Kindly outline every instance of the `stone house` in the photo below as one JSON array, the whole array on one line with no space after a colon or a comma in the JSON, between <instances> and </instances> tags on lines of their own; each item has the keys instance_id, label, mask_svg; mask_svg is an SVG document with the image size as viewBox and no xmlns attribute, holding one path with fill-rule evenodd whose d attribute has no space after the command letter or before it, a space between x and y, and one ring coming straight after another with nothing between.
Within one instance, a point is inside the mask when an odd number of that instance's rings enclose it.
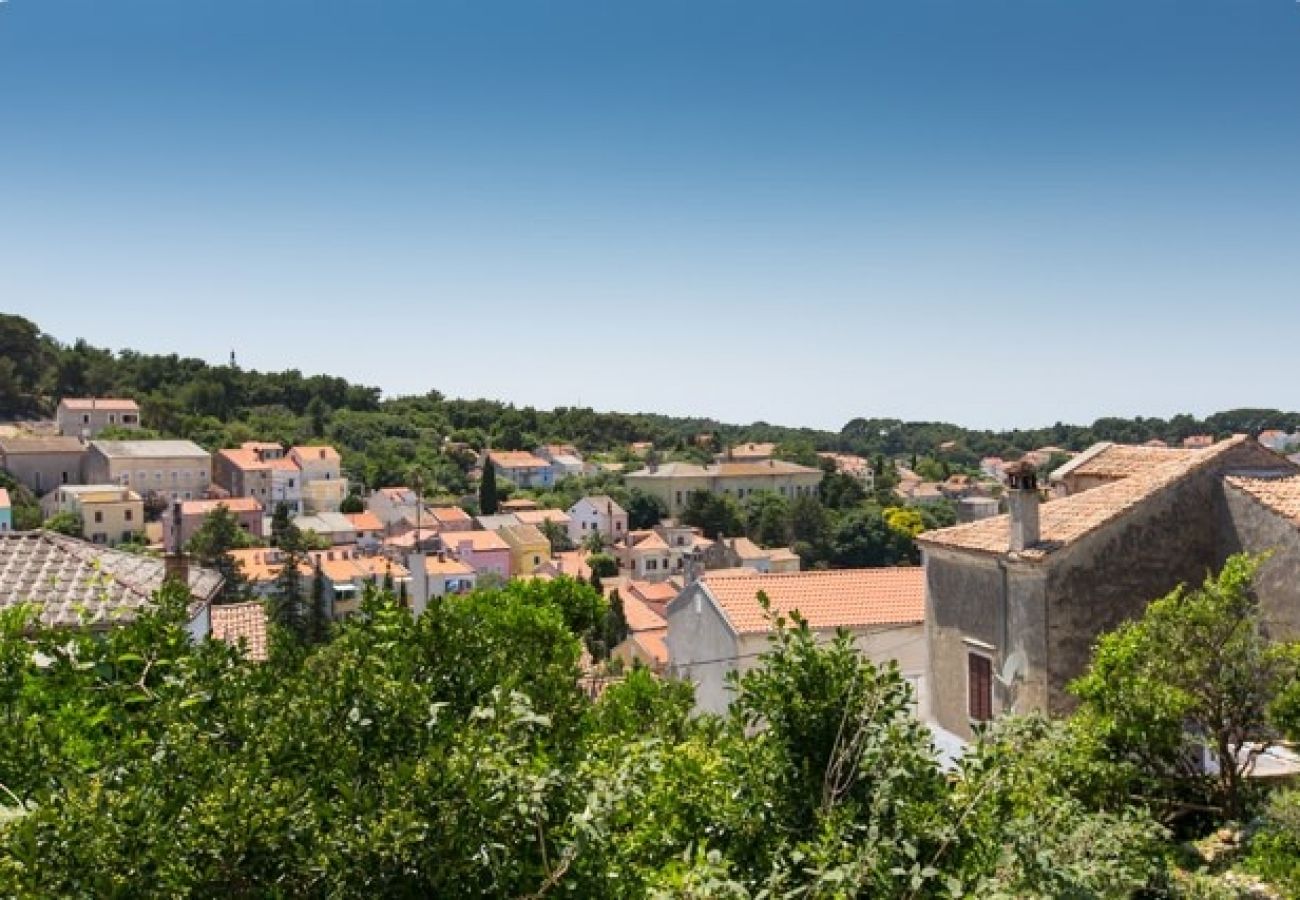
<instances>
[{"instance_id":1,"label":"stone house","mask_svg":"<svg viewBox=\"0 0 1300 900\"><path fill-rule=\"evenodd\" d=\"M671 516L678 516L687 507L691 493L705 492L741 500L754 494L766 491L791 499L806 496L815 496L824 475L822 470L780 460L769 459L755 462L721 462L705 466L678 462L650 466L624 477L628 488L637 488L660 499Z\"/></svg>"},{"instance_id":2,"label":"stone house","mask_svg":"<svg viewBox=\"0 0 1300 900\"><path fill-rule=\"evenodd\" d=\"M144 497L154 494L175 501L202 498L208 491L211 479L212 463L209 453L192 442L184 440L96 441L90 442L85 461L85 481L94 484L114 483L129 487Z\"/></svg>"},{"instance_id":3,"label":"stone house","mask_svg":"<svg viewBox=\"0 0 1300 900\"><path fill-rule=\"evenodd\" d=\"M78 517L82 524L81 537L95 544L111 546L137 539L145 530L143 498L133 490L114 484L93 485L65 485L47 494L41 501L42 513L47 519L59 513L69 513Z\"/></svg>"},{"instance_id":4,"label":"stone house","mask_svg":"<svg viewBox=\"0 0 1300 900\"><path fill-rule=\"evenodd\" d=\"M96 437L107 428L137 429L141 427L139 407L135 400L110 398L62 398L54 414L60 435L90 439Z\"/></svg>"},{"instance_id":5,"label":"stone house","mask_svg":"<svg viewBox=\"0 0 1300 900\"><path fill-rule=\"evenodd\" d=\"M1147 604L1183 583L1199 583L1235 550L1276 551L1261 574L1259 594L1267 616L1283 635L1300 634L1300 501L1299 468L1242 436L1196 451L1110 445L1093 448L1056 473L1068 495L1043 504L1033 469L1012 464L1007 467L1009 513L919 535L926 580L926 626L930 665L931 708L938 725L963 737L972 734L972 725L1004 711L1066 713L1073 705L1066 686L1086 669L1097 637L1140 615Z\"/></svg>"},{"instance_id":6,"label":"stone house","mask_svg":"<svg viewBox=\"0 0 1300 900\"><path fill-rule=\"evenodd\" d=\"M67 436L55 437L0 439L0 466L39 497L62 485L84 483L84 464L86 453L86 444L76 437Z\"/></svg>"}]
</instances>

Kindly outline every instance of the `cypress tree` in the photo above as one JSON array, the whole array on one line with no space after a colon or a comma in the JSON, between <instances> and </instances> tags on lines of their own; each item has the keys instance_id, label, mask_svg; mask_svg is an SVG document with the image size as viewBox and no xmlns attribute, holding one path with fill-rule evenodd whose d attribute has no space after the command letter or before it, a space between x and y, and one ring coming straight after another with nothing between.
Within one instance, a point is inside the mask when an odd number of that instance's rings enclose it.
<instances>
[{"instance_id":1,"label":"cypress tree","mask_svg":"<svg viewBox=\"0 0 1300 900\"><path fill-rule=\"evenodd\" d=\"M480 512L484 515L493 515L497 513L499 507L494 464L488 459L484 467L479 489L479 500Z\"/></svg>"}]
</instances>

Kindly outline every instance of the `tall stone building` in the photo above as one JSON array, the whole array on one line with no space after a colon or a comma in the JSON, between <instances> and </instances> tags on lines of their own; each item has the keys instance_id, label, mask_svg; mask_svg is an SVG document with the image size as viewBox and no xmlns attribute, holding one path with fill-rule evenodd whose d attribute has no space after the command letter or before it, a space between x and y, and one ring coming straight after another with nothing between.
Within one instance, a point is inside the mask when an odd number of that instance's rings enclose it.
<instances>
[{"instance_id":1,"label":"tall stone building","mask_svg":"<svg viewBox=\"0 0 1300 900\"><path fill-rule=\"evenodd\" d=\"M1066 686L1085 669L1098 636L1141 614L1147 604L1183 583L1199 583L1236 551L1275 551L1261 572L1258 589L1265 616L1279 636L1300 637L1300 468L1249 439L1239 436L1196 451L1109 445L1094 448L1055 474L1068 495L1044 504L1032 469L1008 467L1008 514L920 535L926 578L926 628L929 650L931 711L939 725L959 735L971 735L973 724L1004 711L1066 713L1073 705Z\"/></svg>"}]
</instances>

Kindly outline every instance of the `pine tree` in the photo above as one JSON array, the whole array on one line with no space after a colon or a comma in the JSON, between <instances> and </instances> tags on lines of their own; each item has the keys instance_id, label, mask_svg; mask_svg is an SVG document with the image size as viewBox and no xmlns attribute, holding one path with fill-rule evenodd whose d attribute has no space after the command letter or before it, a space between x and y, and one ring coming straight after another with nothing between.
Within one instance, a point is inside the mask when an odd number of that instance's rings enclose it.
<instances>
[{"instance_id":1,"label":"pine tree","mask_svg":"<svg viewBox=\"0 0 1300 900\"><path fill-rule=\"evenodd\" d=\"M484 467L479 489L479 503L481 515L493 515L497 513L499 507L494 464L488 458Z\"/></svg>"},{"instance_id":2,"label":"pine tree","mask_svg":"<svg viewBox=\"0 0 1300 900\"><path fill-rule=\"evenodd\" d=\"M231 550L251 546L253 542L251 536L241 528L237 518L225 505L219 505L205 516L203 523L187 543L186 550L199 565L217 570L223 576L222 598L223 602L234 602L245 598L248 593L248 584L241 568L231 554Z\"/></svg>"},{"instance_id":3,"label":"pine tree","mask_svg":"<svg viewBox=\"0 0 1300 900\"><path fill-rule=\"evenodd\" d=\"M292 526L289 508L285 502L281 501L277 504L273 514L271 526L271 546L280 547L285 534Z\"/></svg>"},{"instance_id":4,"label":"pine tree","mask_svg":"<svg viewBox=\"0 0 1300 900\"><path fill-rule=\"evenodd\" d=\"M609 607L602 620L600 640L606 656L627 638L629 630L623 603L618 591L614 590L611 594L609 600Z\"/></svg>"},{"instance_id":5,"label":"pine tree","mask_svg":"<svg viewBox=\"0 0 1300 900\"><path fill-rule=\"evenodd\" d=\"M304 638L311 643L319 643L323 641L326 635L326 615L325 611L326 591L325 578L319 560L314 564L313 581L310 595L306 601L306 607L304 617Z\"/></svg>"}]
</instances>

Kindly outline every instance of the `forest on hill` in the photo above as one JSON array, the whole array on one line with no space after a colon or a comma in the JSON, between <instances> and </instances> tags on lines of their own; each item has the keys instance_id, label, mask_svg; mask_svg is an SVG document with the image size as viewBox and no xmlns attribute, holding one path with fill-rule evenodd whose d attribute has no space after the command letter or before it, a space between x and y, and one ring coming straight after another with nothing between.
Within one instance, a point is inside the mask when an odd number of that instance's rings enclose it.
<instances>
[{"instance_id":1,"label":"forest on hill","mask_svg":"<svg viewBox=\"0 0 1300 900\"><path fill-rule=\"evenodd\" d=\"M1135 443L1158 439L1174 444L1193 434L1226 436L1275 428L1291 432L1300 427L1300 413L1263 409L1238 409L1205 416L1178 415L1171 418L1101 418L1089 425L1054 424L1050 427L1001 431L967 429L954 424L865 417L853 419L837 432L756 422L746 425L645 413L603 412L570 406L543 411L495 400L446 398L435 389L418 396L384 397L380 388L325 375L305 375L296 370L261 372L179 356L108 350L79 339L67 344L41 331L36 323L16 315L0 315L0 420L47 415L63 396L120 396L138 400L146 427L160 435L189 438L211 450L253 439L295 443L325 439L342 449L351 476L371 486L400 482L413 464L451 492L464 492L463 466L442 451L447 441L479 448L521 449L548 443L572 443L583 451L619 453L631 442L650 442L664 452L697 448L700 435L710 435L709 447L718 448L750 441L771 442L797 449L831 450L868 456L940 456L955 466L971 466L989 454L1013 458L1026 451L1048 445L1076 451L1100 440Z\"/></svg>"}]
</instances>

